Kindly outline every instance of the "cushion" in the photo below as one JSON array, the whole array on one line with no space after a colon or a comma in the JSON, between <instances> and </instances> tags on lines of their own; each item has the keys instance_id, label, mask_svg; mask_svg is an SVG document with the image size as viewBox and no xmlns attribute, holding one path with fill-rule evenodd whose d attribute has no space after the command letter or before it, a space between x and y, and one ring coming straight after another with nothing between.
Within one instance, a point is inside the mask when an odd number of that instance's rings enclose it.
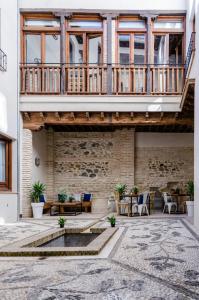
<instances>
[{"instance_id":1,"label":"cushion","mask_svg":"<svg viewBox=\"0 0 199 300\"><path fill-rule=\"evenodd\" d=\"M84 194L83 197L83 201L91 201L91 194Z\"/></svg>"},{"instance_id":2,"label":"cushion","mask_svg":"<svg viewBox=\"0 0 199 300\"><path fill-rule=\"evenodd\" d=\"M138 201L138 205L143 204L143 194L140 194Z\"/></svg>"},{"instance_id":3,"label":"cushion","mask_svg":"<svg viewBox=\"0 0 199 300\"><path fill-rule=\"evenodd\" d=\"M75 201L80 202L81 200L81 194L75 194L73 195L75 199Z\"/></svg>"},{"instance_id":4,"label":"cushion","mask_svg":"<svg viewBox=\"0 0 199 300\"><path fill-rule=\"evenodd\" d=\"M39 199L41 201L39 202L44 202L45 203L46 202L45 197L44 195L41 195Z\"/></svg>"}]
</instances>

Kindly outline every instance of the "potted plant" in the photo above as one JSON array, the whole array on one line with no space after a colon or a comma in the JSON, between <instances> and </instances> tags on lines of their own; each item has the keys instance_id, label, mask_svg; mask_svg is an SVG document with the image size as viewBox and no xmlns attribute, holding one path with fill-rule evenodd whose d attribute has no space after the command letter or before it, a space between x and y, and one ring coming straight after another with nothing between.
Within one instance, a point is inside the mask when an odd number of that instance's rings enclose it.
<instances>
[{"instance_id":1,"label":"potted plant","mask_svg":"<svg viewBox=\"0 0 199 300\"><path fill-rule=\"evenodd\" d=\"M30 194L31 199L32 203L31 204L33 212L33 217L36 218L41 218L43 213L43 210L44 202L40 202L40 198L43 194L46 189L46 186L42 183L40 181L33 183L32 188Z\"/></svg>"},{"instance_id":2,"label":"potted plant","mask_svg":"<svg viewBox=\"0 0 199 300\"><path fill-rule=\"evenodd\" d=\"M111 225L111 227L115 227L116 221L116 219L114 215L110 216L112 217L108 217L108 221Z\"/></svg>"},{"instance_id":3,"label":"potted plant","mask_svg":"<svg viewBox=\"0 0 199 300\"><path fill-rule=\"evenodd\" d=\"M68 198L70 203L74 202L72 201L75 200L75 197L72 195L71 194Z\"/></svg>"},{"instance_id":4,"label":"potted plant","mask_svg":"<svg viewBox=\"0 0 199 300\"><path fill-rule=\"evenodd\" d=\"M194 185L193 181L189 181L187 184L187 194L189 195L190 199L189 201L186 201L187 208L187 212L189 217L193 217L194 211Z\"/></svg>"},{"instance_id":5,"label":"potted plant","mask_svg":"<svg viewBox=\"0 0 199 300\"><path fill-rule=\"evenodd\" d=\"M139 190L137 186L134 186L131 190L132 193L136 195L138 194Z\"/></svg>"},{"instance_id":6,"label":"potted plant","mask_svg":"<svg viewBox=\"0 0 199 300\"><path fill-rule=\"evenodd\" d=\"M67 199L67 195L65 190L63 189L59 191L61 192L58 193L58 200L60 203L64 203Z\"/></svg>"},{"instance_id":7,"label":"potted plant","mask_svg":"<svg viewBox=\"0 0 199 300\"><path fill-rule=\"evenodd\" d=\"M120 184L120 183L115 186L115 191L119 194L119 198L120 198L125 194L127 186L125 185L127 184Z\"/></svg>"},{"instance_id":8,"label":"potted plant","mask_svg":"<svg viewBox=\"0 0 199 300\"><path fill-rule=\"evenodd\" d=\"M64 228L64 227L66 220L65 218L61 217L58 219L58 223L60 227L60 228Z\"/></svg>"}]
</instances>

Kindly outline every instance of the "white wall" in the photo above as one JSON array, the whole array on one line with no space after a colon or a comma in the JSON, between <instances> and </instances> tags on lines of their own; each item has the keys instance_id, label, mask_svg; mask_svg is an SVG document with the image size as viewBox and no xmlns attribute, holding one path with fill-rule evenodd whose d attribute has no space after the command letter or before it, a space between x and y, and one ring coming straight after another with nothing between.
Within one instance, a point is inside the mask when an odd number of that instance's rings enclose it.
<instances>
[{"instance_id":1,"label":"white wall","mask_svg":"<svg viewBox=\"0 0 199 300\"><path fill-rule=\"evenodd\" d=\"M15 221L17 218L17 152L17 131L18 133L17 117L18 105L17 107L18 99L18 54L17 45L18 41L17 34L18 26L17 5L18 1L0 0L0 46L3 51L7 54L7 72L0 72L0 131L5 134L10 136L16 140L13 142L12 155L12 191L7 193L3 192L0 192L0 221Z\"/></svg>"},{"instance_id":2,"label":"white wall","mask_svg":"<svg viewBox=\"0 0 199 300\"><path fill-rule=\"evenodd\" d=\"M23 8L38 8L36 9L43 8L47 9L50 8L54 8L77 9L112 9L119 10L117 9L136 10L184 10L186 7L186 0L169 0L165 1L155 0L142 0L141 2L136 0L108 0L110 1L104 0L99 1L93 0L72 0L74 1L66 0L67 1L61 0L42 0L38 1L28 0L20 0L20 7Z\"/></svg>"},{"instance_id":3,"label":"white wall","mask_svg":"<svg viewBox=\"0 0 199 300\"><path fill-rule=\"evenodd\" d=\"M38 132L33 132L32 138L33 146L33 159L32 163L33 163L32 177L32 181L33 183L37 181L39 181L45 184L46 184L47 169L46 166L47 155L46 142L46 132L47 131L43 130ZM38 166L35 165L35 158L39 158L40 160L40 165Z\"/></svg>"}]
</instances>

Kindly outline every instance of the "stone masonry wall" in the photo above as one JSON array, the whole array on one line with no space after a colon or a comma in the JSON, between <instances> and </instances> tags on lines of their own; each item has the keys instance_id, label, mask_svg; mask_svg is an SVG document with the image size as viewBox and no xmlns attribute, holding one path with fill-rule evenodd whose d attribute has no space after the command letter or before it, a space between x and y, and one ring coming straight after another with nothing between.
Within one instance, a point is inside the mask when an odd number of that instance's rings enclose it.
<instances>
[{"instance_id":1,"label":"stone masonry wall","mask_svg":"<svg viewBox=\"0 0 199 300\"><path fill-rule=\"evenodd\" d=\"M48 189L48 198L56 197L59 190L65 188L69 193L90 192L94 194L93 207L94 212L107 212L107 201L113 192L115 184L119 182L127 183L131 187L134 183L134 130L123 129L112 132L86 132L82 133L72 132L48 132L48 159L47 163L48 169L47 183Z\"/></svg>"},{"instance_id":2,"label":"stone masonry wall","mask_svg":"<svg viewBox=\"0 0 199 300\"><path fill-rule=\"evenodd\" d=\"M168 182L176 182L183 187L187 182L189 180L193 179L194 164L193 151L193 147L177 147L163 148L148 147L144 148L136 148L135 163L135 182L142 191L151 187L156 187L165 188Z\"/></svg>"}]
</instances>

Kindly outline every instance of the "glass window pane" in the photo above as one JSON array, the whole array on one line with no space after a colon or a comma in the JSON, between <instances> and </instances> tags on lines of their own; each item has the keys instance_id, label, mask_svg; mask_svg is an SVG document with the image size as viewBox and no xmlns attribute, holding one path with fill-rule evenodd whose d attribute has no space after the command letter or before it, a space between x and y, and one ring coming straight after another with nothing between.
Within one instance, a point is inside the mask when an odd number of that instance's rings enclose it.
<instances>
[{"instance_id":1,"label":"glass window pane","mask_svg":"<svg viewBox=\"0 0 199 300\"><path fill-rule=\"evenodd\" d=\"M26 35L26 63L41 63L41 36L39 35Z\"/></svg>"},{"instance_id":2,"label":"glass window pane","mask_svg":"<svg viewBox=\"0 0 199 300\"><path fill-rule=\"evenodd\" d=\"M129 64L130 62L130 36L128 35L119 35L119 60L120 64Z\"/></svg>"},{"instance_id":3,"label":"glass window pane","mask_svg":"<svg viewBox=\"0 0 199 300\"><path fill-rule=\"evenodd\" d=\"M102 22L100 21L91 21L93 20L89 21L85 20L77 21L73 21L73 20L69 22L69 26L72 27L90 28L101 28L102 26Z\"/></svg>"},{"instance_id":4,"label":"glass window pane","mask_svg":"<svg viewBox=\"0 0 199 300\"><path fill-rule=\"evenodd\" d=\"M52 27L59 27L60 25L60 21L58 20L35 20L27 19L29 20L25 20L25 26L37 26Z\"/></svg>"},{"instance_id":5,"label":"glass window pane","mask_svg":"<svg viewBox=\"0 0 199 300\"><path fill-rule=\"evenodd\" d=\"M145 21L143 20L140 20L136 21L120 21L119 24L119 28L122 28L120 29L125 28L145 28Z\"/></svg>"},{"instance_id":6,"label":"glass window pane","mask_svg":"<svg viewBox=\"0 0 199 300\"><path fill-rule=\"evenodd\" d=\"M158 35L154 36L154 63L157 64L163 64L167 63L166 58L166 36L165 36Z\"/></svg>"},{"instance_id":7,"label":"glass window pane","mask_svg":"<svg viewBox=\"0 0 199 300\"><path fill-rule=\"evenodd\" d=\"M5 182L6 180L6 143L4 141L0 141L0 182Z\"/></svg>"},{"instance_id":8,"label":"glass window pane","mask_svg":"<svg viewBox=\"0 0 199 300\"><path fill-rule=\"evenodd\" d=\"M100 36L88 36L88 63L94 64L98 64L102 63L102 37Z\"/></svg>"},{"instance_id":9,"label":"glass window pane","mask_svg":"<svg viewBox=\"0 0 199 300\"><path fill-rule=\"evenodd\" d=\"M134 35L134 63L137 64L144 64L145 62L145 36L143 35Z\"/></svg>"},{"instance_id":10,"label":"glass window pane","mask_svg":"<svg viewBox=\"0 0 199 300\"><path fill-rule=\"evenodd\" d=\"M55 34L51 34L53 35L46 35L46 63L60 63L60 36Z\"/></svg>"},{"instance_id":11,"label":"glass window pane","mask_svg":"<svg viewBox=\"0 0 199 300\"><path fill-rule=\"evenodd\" d=\"M74 63L79 64L83 63L83 36L81 35L70 35L69 41L70 45L70 52L69 50L70 56L70 63Z\"/></svg>"},{"instance_id":12,"label":"glass window pane","mask_svg":"<svg viewBox=\"0 0 199 300\"><path fill-rule=\"evenodd\" d=\"M178 34L169 34L169 63L172 64L182 64L182 35Z\"/></svg>"},{"instance_id":13,"label":"glass window pane","mask_svg":"<svg viewBox=\"0 0 199 300\"><path fill-rule=\"evenodd\" d=\"M175 21L177 20L175 20L171 21L173 20L169 20L159 21L158 20L154 22L154 28L157 29L162 29L160 28L167 29L182 29L183 27L183 22L180 20Z\"/></svg>"}]
</instances>

